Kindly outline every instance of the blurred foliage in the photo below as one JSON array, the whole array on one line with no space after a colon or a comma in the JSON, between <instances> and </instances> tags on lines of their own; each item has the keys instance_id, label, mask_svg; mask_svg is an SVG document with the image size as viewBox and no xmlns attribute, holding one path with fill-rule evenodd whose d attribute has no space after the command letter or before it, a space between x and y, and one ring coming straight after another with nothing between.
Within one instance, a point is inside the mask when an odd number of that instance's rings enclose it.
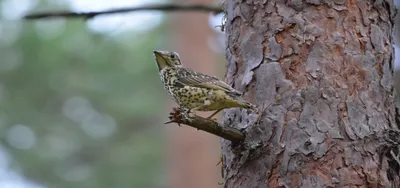
<instances>
[{"instance_id":1,"label":"blurred foliage","mask_svg":"<svg viewBox=\"0 0 400 188\"><path fill-rule=\"evenodd\" d=\"M162 26L151 31L141 32L128 32L113 36L90 32L84 20L46 20L42 21L0 21L0 144L11 159L9 166L33 181L48 187L66 188L79 187L89 188L162 187L164 173L162 165L163 139L160 118L154 115L161 111L165 97L152 56L152 51L163 44Z\"/></svg>"}]
</instances>

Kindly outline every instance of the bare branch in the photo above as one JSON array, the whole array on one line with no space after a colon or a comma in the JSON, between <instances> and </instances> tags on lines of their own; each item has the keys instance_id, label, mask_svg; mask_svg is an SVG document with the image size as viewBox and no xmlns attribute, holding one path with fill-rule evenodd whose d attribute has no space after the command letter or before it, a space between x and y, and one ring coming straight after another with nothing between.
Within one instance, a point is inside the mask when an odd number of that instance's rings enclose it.
<instances>
[{"instance_id":1,"label":"bare branch","mask_svg":"<svg viewBox=\"0 0 400 188\"><path fill-rule=\"evenodd\" d=\"M215 135L230 141L235 142L243 141L245 138L245 134L236 129L229 127L224 127L216 122L210 119L208 119L198 116L189 116L183 112L178 108L174 108L172 113L171 111L170 121L166 122L165 124L173 123L177 123L178 125L183 124L193 127L199 130L203 130L204 131Z\"/></svg>"},{"instance_id":2,"label":"bare branch","mask_svg":"<svg viewBox=\"0 0 400 188\"><path fill-rule=\"evenodd\" d=\"M190 11L211 12L217 14L223 12L222 8L214 6L203 5L199 4L186 5L172 4L166 4L162 5L148 5L137 7L130 7L111 9L102 11L84 12L71 12L67 11L63 12L54 12L34 13L24 16L24 19L35 19L52 18L56 17L71 18L82 18L89 19L99 15L108 14L124 13L128 12L137 11L165 11L169 12L174 11Z\"/></svg>"}]
</instances>

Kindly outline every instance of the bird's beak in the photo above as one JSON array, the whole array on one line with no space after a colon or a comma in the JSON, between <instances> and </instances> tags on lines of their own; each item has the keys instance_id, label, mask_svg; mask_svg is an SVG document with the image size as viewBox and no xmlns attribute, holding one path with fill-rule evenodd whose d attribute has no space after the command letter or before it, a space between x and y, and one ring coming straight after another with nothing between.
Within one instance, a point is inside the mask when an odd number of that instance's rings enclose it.
<instances>
[{"instance_id":1,"label":"bird's beak","mask_svg":"<svg viewBox=\"0 0 400 188\"><path fill-rule=\"evenodd\" d=\"M155 60L156 60L159 71L164 68L168 66L166 59L164 57L162 52L158 51L153 51L153 52L155 56Z\"/></svg>"},{"instance_id":2,"label":"bird's beak","mask_svg":"<svg viewBox=\"0 0 400 188\"><path fill-rule=\"evenodd\" d=\"M159 51L153 51L153 53L157 56L161 56L162 53Z\"/></svg>"}]
</instances>

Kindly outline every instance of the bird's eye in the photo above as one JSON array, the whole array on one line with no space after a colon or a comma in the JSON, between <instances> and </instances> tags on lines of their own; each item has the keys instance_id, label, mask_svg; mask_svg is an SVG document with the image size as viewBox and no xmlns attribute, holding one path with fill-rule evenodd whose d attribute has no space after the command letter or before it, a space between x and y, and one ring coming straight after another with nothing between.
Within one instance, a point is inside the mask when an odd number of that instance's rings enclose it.
<instances>
[{"instance_id":1,"label":"bird's eye","mask_svg":"<svg viewBox=\"0 0 400 188\"><path fill-rule=\"evenodd\" d=\"M172 54L171 53L170 58L174 59L176 57L174 56L176 55Z\"/></svg>"}]
</instances>

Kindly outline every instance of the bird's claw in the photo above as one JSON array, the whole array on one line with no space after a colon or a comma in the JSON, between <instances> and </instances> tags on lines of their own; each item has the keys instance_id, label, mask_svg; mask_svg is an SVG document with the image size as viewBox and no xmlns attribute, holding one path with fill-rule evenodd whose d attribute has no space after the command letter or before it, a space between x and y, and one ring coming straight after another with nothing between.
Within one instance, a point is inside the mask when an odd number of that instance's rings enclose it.
<instances>
[{"instance_id":1,"label":"bird's claw","mask_svg":"<svg viewBox=\"0 0 400 188\"><path fill-rule=\"evenodd\" d=\"M182 121L182 117L181 110L182 109L174 107L172 112L170 112L169 117L170 121L165 122L164 124L177 123L179 127L180 125L181 127L180 122Z\"/></svg>"},{"instance_id":2,"label":"bird's claw","mask_svg":"<svg viewBox=\"0 0 400 188\"><path fill-rule=\"evenodd\" d=\"M194 117L196 114L193 112L192 112L189 110L184 109L183 111L183 115L187 117Z\"/></svg>"}]
</instances>

